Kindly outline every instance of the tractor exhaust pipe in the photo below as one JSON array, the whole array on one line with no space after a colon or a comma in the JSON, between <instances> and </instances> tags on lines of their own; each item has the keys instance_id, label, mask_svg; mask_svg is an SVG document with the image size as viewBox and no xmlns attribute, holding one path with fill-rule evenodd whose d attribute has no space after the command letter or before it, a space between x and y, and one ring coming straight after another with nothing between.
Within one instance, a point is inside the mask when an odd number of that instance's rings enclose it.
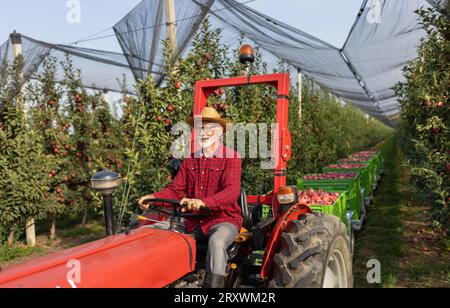
<instances>
[{"instance_id":1,"label":"tractor exhaust pipe","mask_svg":"<svg viewBox=\"0 0 450 308\"><path fill-rule=\"evenodd\" d=\"M104 206L105 226L106 236L110 236L115 234L114 220L113 213L113 195L116 189L120 187L122 180L119 174L115 172L111 171L104 170L94 175L91 179L91 183L92 189L100 193L103 199Z\"/></svg>"}]
</instances>

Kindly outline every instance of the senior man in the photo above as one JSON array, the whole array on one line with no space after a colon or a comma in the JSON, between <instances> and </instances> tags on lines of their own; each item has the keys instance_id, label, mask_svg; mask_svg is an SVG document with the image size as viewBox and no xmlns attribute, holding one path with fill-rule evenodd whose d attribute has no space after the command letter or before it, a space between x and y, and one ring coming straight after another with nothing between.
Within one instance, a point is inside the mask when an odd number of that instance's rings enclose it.
<instances>
[{"instance_id":1,"label":"senior man","mask_svg":"<svg viewBox=\"0 0 450 308\"><path fill-rule=\"evenodd\" d=\"M208 238L208 249L206 261L206 273L203 286L207 288L224 288L226 267L228 260L227 250L239 233L243 221L241 211L237 201L240 195L241 169L241 161L239 154L223 145L223 135L229 121L221 117L214 108L206 107L201 111L201 117L191 118L186 121L194 128L202 150L183 160L179 171L173 182L161 191L141 198L139 202L142 211L149 208L144 202L145 199L160 198L181 200L180 204L185 205L184 211L197 212L205 207L211 210L211 216L204 219L185 219L186 232L198 240Z\"/></svg>"}]
</instances>

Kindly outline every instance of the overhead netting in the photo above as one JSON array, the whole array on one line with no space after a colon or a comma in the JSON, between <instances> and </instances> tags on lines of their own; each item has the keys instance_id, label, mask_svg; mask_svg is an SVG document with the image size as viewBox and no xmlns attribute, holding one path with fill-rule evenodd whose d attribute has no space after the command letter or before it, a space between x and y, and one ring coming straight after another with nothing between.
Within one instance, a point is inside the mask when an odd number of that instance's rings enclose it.
<instances>
[{"instance_id":1,"label":"overhead netting","mask_svg":"<svg viewBox=\"0 0 450 308\"><path fill-rule=\"evenodd\" d=\"M415 11L422 7L438 6L440 2L433 0L364 0L347 40L341 49L311 35L255 10L244 4L253 1L219 0L173 0L175 7L177 47L176 55L183 55L188 49L191 41L203 20L208 16L214 26L222 30L223 41L230 45L237 44L240 37L254 42L273 58L286 62L340 98L357 106L367 113L388 124L394 124L399 114L399 106L392 88L397 82L403 80L402 69L408 61L413 60L417 55L417 47L425 32L421 29ZM113 91L120 91L120 81L126 78L129 86L126 90L132 92L131 84L134 80L143 78L148 74L152 74L158 82L163 80L165 62L163 41L167 39L167 25L169 20L166 7L168 0L144 0L113 27L114 32L124 53L118 53L57 44L50 44L27 37L23 37L23 50L25 58L25 76L30 77L37 70L45 57L50 55L62 60L66 54L71 55L74 66L82 71L84 83L88 87ZM0 46L0 65L12 59L11 43L7 42Z\"/></svg>"},{"instance_id":2,"label":"overhead netting","mask_svg":"<svg viewBox=\"0 0 450 308\"><path fill-rule=\"evenodd\" d=\"M141 79L145 77L146 72L156 72L161 73L164 71L165 59L161 42L167 38L167 22L166 1L149 0L151 1L143 1L113 27L115 33L124 53L133 69L133 72L136 79ZM177 49L175 53L178 57L188 48L190 41L207 14L214 0L201 0L189 1L177 0L175 6ZM161 76L157 76L157 81L160 81Z\"/></svg>"},{"instance_id":3,"label":"overhead netting","mask_svg":"<svg viewBox=\"0 0 450 308\"><path fill-rule=\"evenodd\" d=\"M50 56L55 58L58 62L64 61L69 54L74 68L81 70L84 84L85 87L100 90L119 92L122 90L121 85L123 80L128 81L125 90L129 92L134 92L132 84L134 80L133 71L140 72L140 67L133 67L128 64L127 56L121 53L112 52L65 45L47 43L22 35L22 50L24 58L24 77L28 79L32 78L34 72L38 72L42 63L46 57ZM0 51L3 56L0 60L0 63L12 63L14 58L11 44L9 40L4 44L7 47L0 47ZM63 76L62 68L58 66L57 77L62 80Z\"/></svg>"},{"instance_id":4,"label":"overhead netting","mask_svg":"<svg viewBox=\"0 0 450 308\"><path fill-rule=\"evenodd\" d=\"M310 35L250 8L244 5L237 5L235 0L216 0L211 11L218 24L226 24L236 31L244 34L263 48L298 68L306 75L344 100L356 105L369 114L392 125L399 113L399 106L392 88L397 82L403 80L402 69L408 61L413 60L417 55L417 46L425 33L420 27L415 11L423 6L430 7L426 0L367 0L363 1L360 11L343 48L337 48Z\"/></svg>"}]
</instances>

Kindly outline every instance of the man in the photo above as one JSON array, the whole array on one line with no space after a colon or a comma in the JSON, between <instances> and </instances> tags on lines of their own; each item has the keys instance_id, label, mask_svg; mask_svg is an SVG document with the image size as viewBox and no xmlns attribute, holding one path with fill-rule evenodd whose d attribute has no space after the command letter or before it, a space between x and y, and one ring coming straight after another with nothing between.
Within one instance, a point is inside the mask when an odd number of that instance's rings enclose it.
<instances>
[{"instance_id":1,"label":"man","mask_svg":"<svg viewBox=\"0 0 450 308\"><path fill-rule=\"evenodd\" d=\"M227 250L239 233L243 221L240 208L237 202L240 194L241 168L241 160L238 153L225 147L222 142L224 132L229 121L220 117L219 113L213 108L205 107L202 111L200 117L195 119L195 127L197 138L200 142L200 151L193 154L190 158L184 159L179 171L173 182L160 192L143 197L139 200L140 208L145 211L148 207L143 200L156 198L181 200L180 204L187 205L183 211L197 212L206 207L211 210L211 216L204 219L185 219L186 232L198 240L208 238L208 251L206 261L206 271L204 287L211 288L219 288L224 287L224 278L228 257ZM187 122L194 127L194 118L190 118Z\"/></svg>"}]
</instances>

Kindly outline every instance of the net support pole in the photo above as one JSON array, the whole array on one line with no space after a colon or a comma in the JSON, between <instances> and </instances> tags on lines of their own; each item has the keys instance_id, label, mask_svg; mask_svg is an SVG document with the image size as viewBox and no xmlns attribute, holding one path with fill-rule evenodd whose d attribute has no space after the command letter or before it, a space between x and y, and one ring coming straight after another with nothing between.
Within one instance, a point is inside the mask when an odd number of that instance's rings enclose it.
<instances>
[{"instance_id":1,"label":"net support pole","mask_svg":"<svg viewBox=\"0 0 450 308\"><path fill-rule=\"evenodd\" d=\"M28 246L34 247L36 244L35 220L34 217L29 217L26 221L26 226L25 224L26 232L26 240ZM16 59L23 54L22 43L22 36L15 31L10 35L10 37L12 48L14 59ZM23 70L19 75L21 85L23 82ZM22 107L25 111L25 107L23 104Z\"/></svg>"},{"instance_id":2,"label":"net support pole","mask_svg":"<svg viewBox=\"0 0 450 308\"><path fill-rule=\"evenodd\" d=\"M298 111L299 121L301 124L302 118L302 92L303 88L302 77L302 73L300 69L298 67L297 71L297 75L298 91Z\"/></svg>"},{"instance_id":3,"label":"net support pole","mask_svg":"<svg viewBox=\"0 0 450 308\"><path fill-rule=\"evenodd\" d=\"M165 0L165 7L167 27L167 36L169 41L169 45L171 57L171 62L174 63L175 58L177 51L177 39L176 18L176 14L174 0Z\"/></svg>"},{"instance_id":4,"label":"net support pole","mask_svg":"<svg viewBox=\"0 0 450 308\"><path fill-rule=\"evenodd\" d=\"M104 89L102 92L102 98L109 106L110 100L109 98L109 94L108 90Z\"/></svg>"}]
</instances>

